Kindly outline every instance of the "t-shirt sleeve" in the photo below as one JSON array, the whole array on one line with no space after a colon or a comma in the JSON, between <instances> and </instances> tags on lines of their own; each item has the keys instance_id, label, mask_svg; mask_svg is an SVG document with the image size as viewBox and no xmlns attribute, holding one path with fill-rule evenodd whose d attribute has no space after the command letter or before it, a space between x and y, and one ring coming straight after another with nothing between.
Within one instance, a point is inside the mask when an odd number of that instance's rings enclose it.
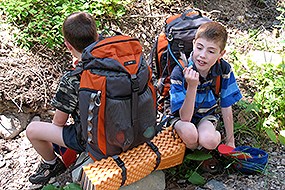
<instances>
[{"instance_id":1,"label":"t-shirt sleeve","mask_svg":"<svg viewBox=\"0 0 285 190\"><path fill-rule=\"evenodd\" d=\"M182 73L182 71L177 65L173 70L170 77L171 84L170 87L170 103L171 113L173 114L178 111L181 107L184 101L186 95L186 91L184 87L183 71Z\"/></svg>"},{"instance_id":2,"label":"t-shirt sleeve","mask_svg":"<svg viewBox=\"0 0 285 190\"><path fill-rule=\"evenodd\" d=\"M231 69L229 73L225 75L225 73L222 77L222 81L221 96L221 107L224 108L231 106L237 102L242 98L242 95L237 84L234 74Z\"/></svg>"},{"instance_id":3,"label":"t-shirt sleeve","mask_svg":"<svg viewBox=\"0 0 285 190\"><path fill-rule=\"evenodd\" d=\"M79 80L77 76L69 76L69 73L66 73L61 79L60 81L55 95L51 101L51 105L57 109L69 114L74 113L72 112L76 109L78 102L78 96Z\"/></svg>"}]
</instances>

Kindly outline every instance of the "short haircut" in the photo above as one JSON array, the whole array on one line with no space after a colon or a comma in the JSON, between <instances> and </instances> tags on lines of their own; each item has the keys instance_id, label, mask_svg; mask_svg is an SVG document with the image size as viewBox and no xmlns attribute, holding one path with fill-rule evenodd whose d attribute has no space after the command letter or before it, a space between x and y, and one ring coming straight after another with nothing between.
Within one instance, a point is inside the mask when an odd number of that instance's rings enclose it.
<instances>
[{"instance_id":1,"label":"short haircut","mask_svg":"<svg viewBox=\"0 0 285 190\"><path fill-rule=\"evenodd\" d=\"M202 24L198 29L195 38L195 39L202 38L204 38L208 40L213 41L218 44L221 49L221 51L225 49L226 44L228 36L228 34L224 26L217 22L209 22Z\"/></svg>"},{"instance_id":2,"label":"short haircut","mask_svg":"<svg viewBox=\"0 0 285 190\"><path fill-rule=\"evenodd\" d=\"M78 52L82 53L83 50L89 45L97 40L97 35L98 37L96 25L94 18L89 14L84 12L75 12L68 16L64 21L62 29L65 40L67 40Z\"/></svg>"}]
</instances>

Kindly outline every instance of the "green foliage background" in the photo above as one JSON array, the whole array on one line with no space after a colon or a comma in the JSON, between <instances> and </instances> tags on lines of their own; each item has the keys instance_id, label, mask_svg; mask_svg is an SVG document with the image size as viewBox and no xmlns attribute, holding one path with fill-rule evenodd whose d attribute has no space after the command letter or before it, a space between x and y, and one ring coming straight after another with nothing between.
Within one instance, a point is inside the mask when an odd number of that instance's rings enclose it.
<instances>
[{"instance_id":1,"label":"green foliage background","mask_svg":"<svg viewBox=\"0 0 285 190\"><path fill-rule=\"evenodd\" d=\"M278 53L284 58L280 63L270 63L257 65L254 60L248 59L241 59L242 55L234 50L230 53L236 74L241 77L247 74L248 79L251 83L247 85L252 89L255 89L252 102L241 102L237 105L249 114L256 116L257 119L253 122L248 119L248 123L236 124L236 131L241 132L246 131L252 133L261 135L265 133L273 142L285 144L285 133L281 133L285 128L285 65L284 61L285 43L285 36L280 36L275 43L268 43L265 37L261 35L262 31L258 30L250 30L248 38L244 39L236 39L235 45L251 43L256 50L266 51ZM61 33L62 24L66 16L76 11L85 11L91 14L98 20L97 26L102 28L102 23L98 21L109 19L120 19L126 12L126 6L132 0L93 0L89 1L85 0L74 0L70 1L62 0L2 0L0 3L0 14L6 16L9 23L12 23L20 29L20 33L15 36L19 43L22 47L31 48L36 44L44 45L52 49L62 48L63 42L63 37ZM201 184L205 183L204 179L197 173L200 164L194 168L187 168L188 162L199 159L201 161L208 159L208 155L192 154L198 157L186 156L184 164L180 167L169 170L169 172L184 173L182 177L195 184ZM278 7L280 24L277 28L284 34L285 26L285 7ZM52 186L47 186L46 189L57 189ZM186 168L188 172L180 172ZM171 2L171 0L165 0L165 2ZM72 183L70 187L75 188Z\"/></svg>"},{"instance_id":2,"label":"green foliage background","mask_svg":"<svg viewBox=\"0 0 285 190\"><path fill-rule=\"evenodd\" d=\"M268 36L264 35L262 30L250 30L248 38L244 39L237 39L235 43L240 44L245 43L253 45L254 50L260 50L260 57L265 57L269 53L275 57L280 57L283 59L278 62L274 61L275 62L268 61L262 64L257 64L257 62L249 56L244 57L244 56L233 50L230 55L234 61L234 68L238 76L245 78L249 81L248 88L253 89L253 99L250 103L242 101L238 104L243 107L248 115L254 116L255 119L253 123L249 118L248 123L242 124L237 123L239 132L243 131L254 130L250 132L256 135L256 139L265 134L274 142L277 143L285 144L285 116L284 118L285 110L285 7L278 7L277 10L281 13L277 18L280 22L278 25L274 26L279 32L280 36L276 37L274 41L268 40Z\"/></svg>"},{"instance_id":3,"label":"green foliage background","mask_svg":"<svg viewBox=\"0 0 285 190\"><path fill-rule=\"evenodd\" d=\"M100 18L109 19L117 19L126 13L125 7L129 0L119 1L121 0L93 0L89 1L85 0L71 0L73 1L59 0L54 1L52 0L4 0L0 2L0 6L1 14L5 14L7 16L8 22L12 23L20 29L20 33L16 36L15 36L18 41L20 46L29 48L38 43L46 46L52 49L61 47L63 43L63 37L61 33L61 27L64 20L71 13L78 11L84 11L93 15L96 19L101 20ZM96 26L100 27L100 23L98 21Z\"/></svg>"}]
</instances>

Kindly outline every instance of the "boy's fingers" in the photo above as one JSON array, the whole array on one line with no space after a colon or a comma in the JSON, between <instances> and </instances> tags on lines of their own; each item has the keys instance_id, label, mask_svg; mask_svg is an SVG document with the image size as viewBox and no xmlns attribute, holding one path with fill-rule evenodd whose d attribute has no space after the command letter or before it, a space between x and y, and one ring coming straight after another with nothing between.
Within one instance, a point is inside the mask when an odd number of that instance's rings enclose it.
<instances>
[{"instance_id":1,"label":"boy's fingers","mask_svg":"<svg viewBox=\"0 0 285 190\"><path fill-rule=\"evenodd\" d=\"M186 67L185 69L184 67L183 73L184 75L188 73L189 73L190 69Z\"/></svg>"},{"instance_id":2,"label":"boy's fingers","mask_svg":"<svg viewBox=\"0 0 285 190\"><path fill-rule=\"evenodd\" d=\"M186 66L183 70L183 74L185 74L185 73L187 69L187 68Z\"/></svg>"}]
</instances>

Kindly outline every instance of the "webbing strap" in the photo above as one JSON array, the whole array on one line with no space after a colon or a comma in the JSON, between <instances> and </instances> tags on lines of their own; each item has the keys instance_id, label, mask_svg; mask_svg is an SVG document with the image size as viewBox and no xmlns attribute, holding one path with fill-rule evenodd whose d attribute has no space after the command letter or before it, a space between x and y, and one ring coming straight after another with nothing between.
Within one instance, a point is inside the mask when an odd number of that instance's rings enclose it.
<instances>
[{"instance_id":1,"label":"webbing strap","mask_svg":"<svg viewBox=\"0 0 285 190\"><path fill-rule=\"evenodd\" d=\"M122 179L121 186L122 186L124 185L127 178L127 172L124 162L122 161L118 155L114 155L116 156L112 156L112 157L116 163L122 170L121 175L122 175Z\"/></svg>"},{"instance_id":2,"label":"webbing strap","mask_svg":"<svg viewBox=\"0 0 285 190\"><path fill-rule=\"evenodd\" d=\"M187 66L188 66L188 61L184 52L182 51L180 51L180 57L184 63L184 67Z\"/></svg>"},{"instance_id":3,"label":"webbing strap","mask_svg":"<svg viewBox=\"0 0 285 190\"><path fill-rule=\"evenodd\" d=\"M216 78L215 93L216 97L217 95L218 97L221 90L221 77L219 74Z\"/></svg>"},{"instance_id":4,"label":"webbing strap","mask_svg":"<svg viewBox=\"0 0 285 190\"><path fill-rule=\"evenodd\" d=\"M139 131L137 130L138 124L138 100L139 84L138 79L136 74L132 74L134 75L131 75L131 84L132 90L131 109L132 127L134 127L134 131L137 132ZM135 138L137 135L138 134L135 134Z\"/></svg>"},{"instance_id":5,"label":"webbing strap","mask_svg":"<svg viewBox=\"0 0 285 190\"><path fill-rule=\"evenodd\" d=\"M221 75L218 75L216 78L215 91L215 95L219 97L219 95L221 91ZM219 62L217 63L221 65L221 60L220 59L216 62Z\"/></svg>"},{"instance_id":6,"label":"webbing strap","mask_svg":"<svg viewBox=\"0 0 285 190\"><path fill-rule=\"evenodd\" d=\"M157 156L156 161L156 165L153 170L154 172L156 170L159 165L161 161L161 153L159 151L158 147L152 142L148 141L147 144L155 153Z\"/></svg>"},{"instance_id":7,"label":"webbing strap","mask_svg":"<svg viewBox=\"0 0 285 190\"><path fill-rule=\"evenodd\" d=\"M158 38L157 36L155 40L155 41L151 50L150 53L147 63L153 70L154 68L153 57L155 54L157 50ZM156 70L157 72L157 64L155 68Z\"/></svg>"}]
</instances>

